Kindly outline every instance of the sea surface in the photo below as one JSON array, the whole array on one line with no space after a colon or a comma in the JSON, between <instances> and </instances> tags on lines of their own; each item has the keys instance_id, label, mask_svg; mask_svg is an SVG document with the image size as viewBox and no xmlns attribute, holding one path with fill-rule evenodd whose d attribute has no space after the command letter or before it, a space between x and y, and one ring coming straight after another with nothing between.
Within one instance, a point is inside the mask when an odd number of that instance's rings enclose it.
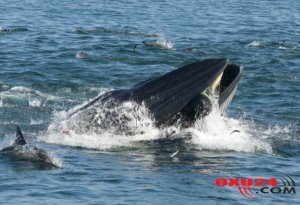
<instances>
[{"instance_id":1,"label":"sea surface","mask_svg":"<svg viewBox=\"0 0 300 205\"><path fill-rule=\"evenodd\" d=\"M0 156L0 204L202 204L300 204L300 104L300 0L254 0L250 1L230 0L226 1L214 0L155 0L151 1L139 0L100 1L94 0L77 1L63 0L42 1L34 0L0 0L0 148L6 147L14 140L16 125L20 126L29 144L48 150L58 168L36 160L15 156ZM137 122L129 125L136 131L131 135L125 134L112 127L96 133L82 131L71 135L62 134L63 120L69 110L84 104L100 94L113 89L127 88L139 82L165 73L192 62L215 57L227 57L230 62L243 65L245 70L235 97L224 116L220 116L217 110L204 120L199 119L191 128L185 129L170 127L163 129L156 128L146 112L139 112ZM253 193L251 199L240 194L237 187L217 187L214 182L218 178L277 178L280 183L282 178L290 176L296 183L296 194ZM133 105L129 103L117 111L124 116L134 117L130 111ZM155 41L161 47L146 47L142 41ZM174 137L168 137L172 132Z\"/></svg>"}]
</instances>

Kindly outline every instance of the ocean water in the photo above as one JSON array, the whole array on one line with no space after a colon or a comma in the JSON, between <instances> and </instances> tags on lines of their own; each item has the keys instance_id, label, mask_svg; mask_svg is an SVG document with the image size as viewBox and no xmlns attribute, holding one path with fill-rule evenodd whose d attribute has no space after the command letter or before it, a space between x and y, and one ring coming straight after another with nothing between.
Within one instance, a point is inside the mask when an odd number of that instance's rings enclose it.
<instances>
[{"instance_id":1,"label":"ocean water","mask_svg":"<svg viewBox=\"0 0 300 205\"><path fill-rule=\"evenodd\" d=\"M29 144L46 149L60 168L55 168L33 160L10 156L0 156L0 204L198 204L257 204L299 204L300 160L300 2L296 0L278 1L259 0L247 1L230 0L225 2L216 0L200 1L169 0L151 1L98 1L94 0L78 1L63 0L43 1L32 0L18 1L0 0L0 149L6 146L15 138L15 127L19 124ZM100 94L112 89L126 88L151 77L158 76L186 64L212 57L228 57L232 63L242 64L245 70L234 99L224 116L220 116L217 110L204 120L198 120L195 125L188 129L169 127L162 130L155 127L147 112L143 107L136 113L132 112L133 104L128 102L114 111L131 119L128 126L132 131L132 135L126 135L113 126L96 133L83 131L69 136L61 133L67 111L83 104ZM236 187L217 187L214 182L218 178L281 178L289 175L296 183L296 194L255 194L251 200L239 194ZM142 41L153 41L159 44L160 48L143 46ZM230 133L237 128L240 132ZM166 138L172 132L174 137Z\"/></svg>"}]
</instances>

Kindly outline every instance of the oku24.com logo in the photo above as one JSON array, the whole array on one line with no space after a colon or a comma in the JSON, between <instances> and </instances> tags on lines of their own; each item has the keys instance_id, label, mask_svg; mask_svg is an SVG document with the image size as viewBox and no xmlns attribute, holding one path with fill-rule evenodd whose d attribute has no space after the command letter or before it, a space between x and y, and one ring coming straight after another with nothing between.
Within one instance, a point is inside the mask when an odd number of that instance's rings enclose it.
<instances>
[{"instance_id":1,"label":"oku24.com logo","mask_svg":"<svg viewBox=\"0 0 300 205\"><path fill-rule=\"evenodd\" d=\"M296 194L296 184L294 180L289 176L285 176L287 177L264 179L266 178L217 178L215 181L216 186L219 187L236 187L239 193L243 196L248 199L250 199L257 195L266 194Z\"/></svg>"}]
</instances>

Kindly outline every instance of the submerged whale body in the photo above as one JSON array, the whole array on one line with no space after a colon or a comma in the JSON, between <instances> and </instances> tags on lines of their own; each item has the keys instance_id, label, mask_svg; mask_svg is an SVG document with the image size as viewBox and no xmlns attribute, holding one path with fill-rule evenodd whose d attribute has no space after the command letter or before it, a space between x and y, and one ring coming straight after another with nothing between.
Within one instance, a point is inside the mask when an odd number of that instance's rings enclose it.
<instances>
[{"instance_id":1,"label":"submerged whale body","mask_svg":"<svg viewBox=\"0 0 300 205\"><path fill-rule=\"evenodd\" d=\"M183 125L188 126L198 118L203 117L209 114L212 108L211 95L217 95L219 107L222 113L229 105L235 93L239 81L243 72L243 67L235 64L229 64L227 59L209 59L192 63L177 69L158 77L152 78L137 84L128 89L116 90L111 91L99 96L87 104L71 113L69 117L80 113L84 115L90 108L101 102L111 102L113 106L128 101L133 101L139 104L144 104L155 121L156 125L160 126L173 124L175 122L181 121Z\"/></svg>"}]
</instances>

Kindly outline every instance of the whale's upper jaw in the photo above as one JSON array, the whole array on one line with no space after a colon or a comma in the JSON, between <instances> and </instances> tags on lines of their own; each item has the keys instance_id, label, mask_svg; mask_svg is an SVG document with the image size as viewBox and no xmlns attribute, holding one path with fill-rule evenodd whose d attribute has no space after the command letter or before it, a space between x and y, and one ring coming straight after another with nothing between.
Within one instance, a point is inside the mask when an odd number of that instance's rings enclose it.
<instances>
[{"instance_id":1,"label":"whale's upper jaw","mask_svg":"<svg viewBox=\"0 0 300 205\"><path fill-rule=\"evenodd\" d=\"M222 74L228 64L228 59L224 58L218 59L209 59L193 63L182 67L160 76L138 84L129 90L131 93L131 99L137 102L143 102L153 115L158 124L164 123L179 112L195 98L201 94L205 90Z\"/></svg>"}]
</instances>

